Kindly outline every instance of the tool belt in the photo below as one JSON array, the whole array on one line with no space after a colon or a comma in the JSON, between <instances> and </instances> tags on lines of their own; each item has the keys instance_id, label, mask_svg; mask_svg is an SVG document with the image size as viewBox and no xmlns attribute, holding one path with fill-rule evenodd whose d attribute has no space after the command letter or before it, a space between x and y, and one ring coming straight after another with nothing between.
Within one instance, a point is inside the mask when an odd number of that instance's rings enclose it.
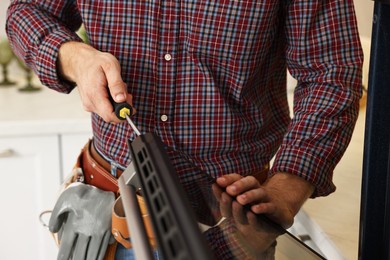
<instances>
[{"instance_id":1,"label":"tool belt","mask_svg":"<svg viewBox=\"0 0 390 260\"><path fill-rule=\"evenodd\" d=\"M117 242L121 243L126 248L131 248L130 236L119 191L118 180L110 173L111 167L110 163L100 156L95 149L91 140L89 140L82 150L76 162L75 169L82 169L83 177L85 183L96 187L102 190L115 192L117 198L112 209L112 233ZM156 245L154 235L152 230L151 223L144 200L141 195L137 195L138 202L144 222L151 246L155 249ZM112 259L115 254L116 244L108 247L105 259ZM122 173L122 171L118 170L118 178ZM76 181L77 176L74 175L74 181ZM112 258L107 256L112 254Z\"/></svg>"}]
</instances>

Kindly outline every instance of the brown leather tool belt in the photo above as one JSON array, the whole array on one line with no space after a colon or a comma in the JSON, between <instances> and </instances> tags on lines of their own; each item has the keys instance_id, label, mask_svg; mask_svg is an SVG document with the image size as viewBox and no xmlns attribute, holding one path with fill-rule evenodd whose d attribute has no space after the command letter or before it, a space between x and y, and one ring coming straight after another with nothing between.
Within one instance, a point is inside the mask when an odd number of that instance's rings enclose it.
<instances>
[{"instance_id":1,"label":"brown leather tool belt","mask_svg":"<svg viewBox=\"0 0 390 260\"><path fill-rule=\"evenodd\" d=\"M111 164L102 157L99 154L95 149L91 139L84 147L78 159L78 163L83 170L85 183L89 184L103 190L107 191L111 191L117 194L119 193L119 190L117 178L111 175ZM118 172L119 176L123 172Z\"/></svg>"}]
</instances>

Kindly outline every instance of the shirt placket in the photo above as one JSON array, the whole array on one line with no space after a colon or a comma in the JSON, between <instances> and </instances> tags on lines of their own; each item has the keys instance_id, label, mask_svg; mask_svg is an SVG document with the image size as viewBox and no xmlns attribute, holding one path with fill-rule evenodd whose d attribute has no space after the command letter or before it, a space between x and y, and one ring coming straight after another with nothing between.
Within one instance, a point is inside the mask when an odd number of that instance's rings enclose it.
<instances>
[{"instance_id":1,"label":"shirt placket","mask_svg":"<svg viewBox=\"0 0 390 260\"><path fill-rule=\"evenodd\" d=\"M173 139L174 127L173 123L175 98L175 90L176 86L175 82L177 62L177 39L179 31L179 13L178 9L180 4L179 1L173 0L168 0L166 1L161 1L161 13L160 36L158 54L158 65L157 69L158 73L158 84L156 92L156 130L166 144L171 146L174 144Z\"/></svg>"}]
</instances>

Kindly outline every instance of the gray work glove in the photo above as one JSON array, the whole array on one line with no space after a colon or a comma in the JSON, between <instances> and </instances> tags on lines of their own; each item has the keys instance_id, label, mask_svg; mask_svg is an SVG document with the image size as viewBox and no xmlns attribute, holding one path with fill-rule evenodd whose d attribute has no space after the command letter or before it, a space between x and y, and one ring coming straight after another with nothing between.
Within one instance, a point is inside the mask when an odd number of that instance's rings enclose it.
<instances>
[{"instance_id":1,"label":"gray work glove","mask_svg":"<svg viewBox=\"0 0 390 260\"><path fill-rule=\"evenodd\" d=\"M56 233L60 231L60 246L57 260L64 260L73 259L76 260L90 260L103 259L111 236L111 227L112 207L115 200L115 196L113 192L109 192L101 190L93 186L80 183L80 184L68 188L62 192L55 205L49 223L49 228L52 233Z\"/></svg>"}]
</instances>

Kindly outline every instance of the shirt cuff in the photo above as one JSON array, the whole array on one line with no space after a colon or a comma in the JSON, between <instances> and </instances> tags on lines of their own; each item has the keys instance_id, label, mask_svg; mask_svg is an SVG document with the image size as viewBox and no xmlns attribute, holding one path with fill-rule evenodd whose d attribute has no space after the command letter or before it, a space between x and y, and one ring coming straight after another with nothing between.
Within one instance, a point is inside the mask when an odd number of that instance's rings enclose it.
<instances>
[{"instance_id":1,"label":"shirt cuff","mask_svg":"<svg viewBox=\"0 0 390 260\"><path fill-rule=\"evenodd\" d=\"M332 181L333 171L336 164L326 161L315 151L308 150L298 147L282 147L277 153L269 175L272 176L279 172L289 173L301 177L315 186L315 190L311 197L313 198L321 196L326 196L335 191L336 187Z\"/></svg>"},{"instance_id":2,"label":"shirt cuff","mask_svg":"<svg viewBox=\"0 0 390 260\"><path fill-rule=\"evenodd\" d=\"M75 85L71 83L60 78L57 71L56 63L58 56L59 49L62 44L69 41L74 41L83 42L76 33L69 30L65 28L61 28L61 30L57 30L46 36L42 43L39 47L37 54L35 63L36 67L36 72L42 84L50 88L63 93L70 93L74 89Z\"/></svg>"}]
</instances>

